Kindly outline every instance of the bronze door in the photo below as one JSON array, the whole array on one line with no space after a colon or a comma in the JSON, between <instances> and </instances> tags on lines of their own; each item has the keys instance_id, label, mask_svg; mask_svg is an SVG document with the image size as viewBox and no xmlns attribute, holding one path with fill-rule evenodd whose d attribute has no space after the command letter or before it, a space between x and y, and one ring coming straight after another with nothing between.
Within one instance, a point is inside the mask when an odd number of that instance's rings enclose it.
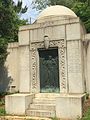
<instances>
[{"instance_id":1,"label":"bronze door","mask_svg":"<svg viewBox=\"0 0 90 120\"><path fill-rule=\"evenodd\" d=\"M60 91L59 88L60 90L59 85L59 66L58 53L58 49L53 49L45 50L39 49L39 58L40 64L39 62L40 66L40 92L47 92L45 93L54 92L58 92Z\"/></svg>"}]
</instances>

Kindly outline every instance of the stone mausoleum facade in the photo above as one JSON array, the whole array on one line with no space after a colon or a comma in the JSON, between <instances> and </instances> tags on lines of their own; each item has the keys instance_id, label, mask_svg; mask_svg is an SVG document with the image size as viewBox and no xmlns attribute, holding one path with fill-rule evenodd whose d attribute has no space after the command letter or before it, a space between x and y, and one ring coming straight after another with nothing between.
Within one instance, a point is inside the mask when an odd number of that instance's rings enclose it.
<instances>
[{"instance_id":1,"label":"stone mausoleum facade","mask_svg":"<svg viewBox=\"0 0 90 120\"><path fill-rule=\"evenodd\" d=\"M80 20L73 11L63 6L58 6L53 6L49 7L42 11L37 19L33 24L20 27L18 35L19 37L19 42L9 44L8 49L9 53L6 63L6 68L8 68L8 77L11 78L11 82L9 82L9 89L11 92L18 91L20 93L6 96L6 106L5 104L7 114L24 115L36 116L45 117L49 117L66 118L75 119L79 117L81 118L83 113L83 108L85 101L85 92L90 93L90 44L89 42L90 38L90 34L86 33L84 26Z\"/></svg>"}]
</instances>

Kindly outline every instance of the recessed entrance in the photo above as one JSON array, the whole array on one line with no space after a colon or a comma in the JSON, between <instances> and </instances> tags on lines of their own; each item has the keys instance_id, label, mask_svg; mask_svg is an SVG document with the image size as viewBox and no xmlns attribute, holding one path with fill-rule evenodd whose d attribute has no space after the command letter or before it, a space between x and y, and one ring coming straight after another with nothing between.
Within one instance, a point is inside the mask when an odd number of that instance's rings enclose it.
<instances>
[{"instance_id":1,"label":"recessed entrance","mask_svg":"<svg viewBox=\"0 0 90 120\"><path fill-rule=\"evenodd\" d=\"M39 49L39 57L40 71L40 92L50 93L55 92L56 92L56 93L60 91L59 84L59 66L58 53L58 49L56 48L54 49L50 49L46 50L42 49Z\"/></svg>"}]
</instances>

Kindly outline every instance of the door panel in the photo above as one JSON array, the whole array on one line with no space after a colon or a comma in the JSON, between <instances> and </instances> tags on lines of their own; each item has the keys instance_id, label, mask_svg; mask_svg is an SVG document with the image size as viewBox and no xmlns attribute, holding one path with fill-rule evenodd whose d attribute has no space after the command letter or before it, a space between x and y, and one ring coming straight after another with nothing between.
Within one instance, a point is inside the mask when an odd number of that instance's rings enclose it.
<instances>
[{"instance_id":1,"label":"door panel","mask_svg":"<svg viewBox=\"0 0 90 120\"><path fill-rule=\"evenodd\" d=\"M39 62L40 66L40 91L43 92L57 92L61 91L59 89L59 70L58 55L58 49L51 49L47 50L39 50L39 58L40 64Z\"/></svg>"}]
</instances>

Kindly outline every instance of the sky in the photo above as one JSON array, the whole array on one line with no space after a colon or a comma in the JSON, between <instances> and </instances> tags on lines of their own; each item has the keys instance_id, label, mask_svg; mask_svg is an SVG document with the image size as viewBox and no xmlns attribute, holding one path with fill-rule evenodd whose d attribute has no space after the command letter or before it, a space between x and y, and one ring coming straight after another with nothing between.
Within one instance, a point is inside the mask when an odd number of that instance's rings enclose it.
<instances>
[{"instance_id":1,"label":"sky","mask_svg":"<svg viewBox=\"0 0 90 120\"><path fill-rule=\"evenodd\" d=\"M30 21L30 17L31 19L31 23L33 23L36 19L39 13L34 9L32 9L32 4L31 6L32 0L22 0L23 3L22 6L23 7L26 5L28 8L27 12L25 14L21 15L21 19L28 19L29 23ZM17 5L18 0L13 0Z\"/></svg>"}]
</instances>

